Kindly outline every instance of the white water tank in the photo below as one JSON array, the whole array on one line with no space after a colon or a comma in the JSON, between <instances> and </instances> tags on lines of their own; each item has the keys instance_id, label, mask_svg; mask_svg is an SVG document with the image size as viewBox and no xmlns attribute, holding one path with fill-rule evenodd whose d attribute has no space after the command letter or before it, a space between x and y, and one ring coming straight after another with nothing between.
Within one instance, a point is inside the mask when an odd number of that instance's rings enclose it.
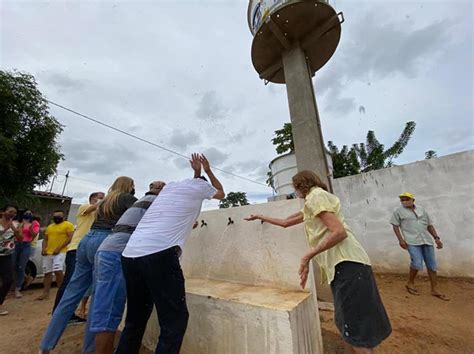
<instances>
[{"instance_id":1,"label":"white water tank","mask_svg":"<svg viewBox=\"0 0 474 354\"><path fill-rule=\"evenodd\" d=\"M273 177L273 184L275 192L279 196L286 195L294 193L294 189L292 183L292 177L298 172L297 167L295 152L291 152L277 157L271 161L269 166ZM328 163L330 178L332 178L333 169L332 160L330 154L326 152Z\"/></svg>"}]
</instances>

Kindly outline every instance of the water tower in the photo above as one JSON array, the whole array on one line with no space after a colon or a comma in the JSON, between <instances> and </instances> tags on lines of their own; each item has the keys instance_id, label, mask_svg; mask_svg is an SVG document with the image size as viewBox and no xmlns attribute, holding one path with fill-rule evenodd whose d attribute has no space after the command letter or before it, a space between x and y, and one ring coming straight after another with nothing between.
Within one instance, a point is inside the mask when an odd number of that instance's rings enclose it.
<instances>
[{"instance_id":1,"label":"water tower","mask_svg":"<svg viewBox=\"0 0 474 354\"><path fill-rule=\"evenodd\" d=\"M338 13L330 6L328 1L306 0L250 0L248 10L248 21L250 30L254 36L251 52L252 62L260 78L268 82L286 84L298 170L313 170L325 181L332 190L329 175L328 165L312 81L315 72L327 63L335 51L339 42L341 33L341 24L344 20L342 13Z\"/></svg>"},{"instance_id":2,"label":"water tower","mask_svg":"<svg viewBox=\"0 0 474 354\"><path fill-rule=\"evenodd\" d=\"M271 83L286 84L295 150L297 170L314 170L332 191L329 168L312 81L315 72L327 63L334 53L339 43L341 32L341 24L344 20L342 13L338 13L330 6L328 1L306 0L250 0L248 10L248 23L253 36L251 54L253 64L261 79ZM314 285L318 284L317 298L327 301L332 301L332 296L328 285L319 285L320 272L317 264L313 262Z\"/></svg>"}]
</instances>

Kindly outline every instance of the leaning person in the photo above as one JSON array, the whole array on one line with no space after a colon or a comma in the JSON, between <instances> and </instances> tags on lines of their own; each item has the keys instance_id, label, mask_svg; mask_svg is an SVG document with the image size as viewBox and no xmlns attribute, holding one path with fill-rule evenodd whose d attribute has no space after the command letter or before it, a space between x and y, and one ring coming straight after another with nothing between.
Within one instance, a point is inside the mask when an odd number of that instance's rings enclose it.
<instances>
[{"instance_id":1,"label":"leaning person","mask_svg":"<svg viewBox=\"0 0 474 354\"><path fill-rule=\"evenodd\" d=\"M292 178L297 197L305 199L304 209L284 219L279 219L261 215L250 215L245 221L259 220L283 227L293 226L304 222L306 236L309 242L310 250L302 257L299 270L300 284L304 290L308 277L310 260L314 258L321 268L322 280L330 284L334 300L335 312L335 321L344 341L345 348L348 353L372 353L375 347L390 335L391 327L388 317L380 297L368 256L345 221L339 200L335 195L328 192L326 186L315 173L308 171L301 171Z\"/></svg>"}]
</instances>

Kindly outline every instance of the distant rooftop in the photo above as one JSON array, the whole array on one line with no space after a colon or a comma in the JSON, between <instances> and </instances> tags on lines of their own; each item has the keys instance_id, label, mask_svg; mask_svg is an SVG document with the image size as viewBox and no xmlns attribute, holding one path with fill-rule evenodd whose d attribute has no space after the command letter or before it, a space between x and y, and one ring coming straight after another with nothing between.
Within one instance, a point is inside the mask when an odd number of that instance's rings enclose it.
<instances>
[{"instance_id":1,"label":"distant rooftop","mask_svg":"<svg viewBox=\"0 0 474 354\"><path fill-rule=\"evenodd\" d=\"M32 192L32 195L41 197L46 198L52 199L67 200L72 200L72 197L67 196L63 196L59 194L48 192L42 191L38 191L36 190Z\"/></svg>"}]
</instances>

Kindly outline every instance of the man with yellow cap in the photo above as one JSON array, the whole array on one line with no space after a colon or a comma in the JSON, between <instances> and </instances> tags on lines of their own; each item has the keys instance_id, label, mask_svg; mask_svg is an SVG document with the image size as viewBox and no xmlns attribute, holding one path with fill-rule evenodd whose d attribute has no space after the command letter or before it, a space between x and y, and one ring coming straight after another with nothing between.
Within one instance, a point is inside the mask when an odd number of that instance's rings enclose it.
<instances>
[{"instance_id":1,"label":"man with yellow cap","mask_svg":"<svg viewBox=\"0 0 474 354\"><path fill-rule=\"evenodd\" d=\"M401 204L394 212L390 222L401 247L409 252L411 262L410 267L409 280L406 286L407 291L413 295L420 295L414 284L417 273L423 269L423 262L425 263L431 283L431 291L432 295L440 299L447 301L449 300L446 296L438 291L437 280L437 265L435 255L434 244L435 242L438 249L443 249L443 244L434 227L430 217L426 211L421 207L415 204L415 198L412 193L406 192L399 196Z\"/></svg>"}]
</instances>

